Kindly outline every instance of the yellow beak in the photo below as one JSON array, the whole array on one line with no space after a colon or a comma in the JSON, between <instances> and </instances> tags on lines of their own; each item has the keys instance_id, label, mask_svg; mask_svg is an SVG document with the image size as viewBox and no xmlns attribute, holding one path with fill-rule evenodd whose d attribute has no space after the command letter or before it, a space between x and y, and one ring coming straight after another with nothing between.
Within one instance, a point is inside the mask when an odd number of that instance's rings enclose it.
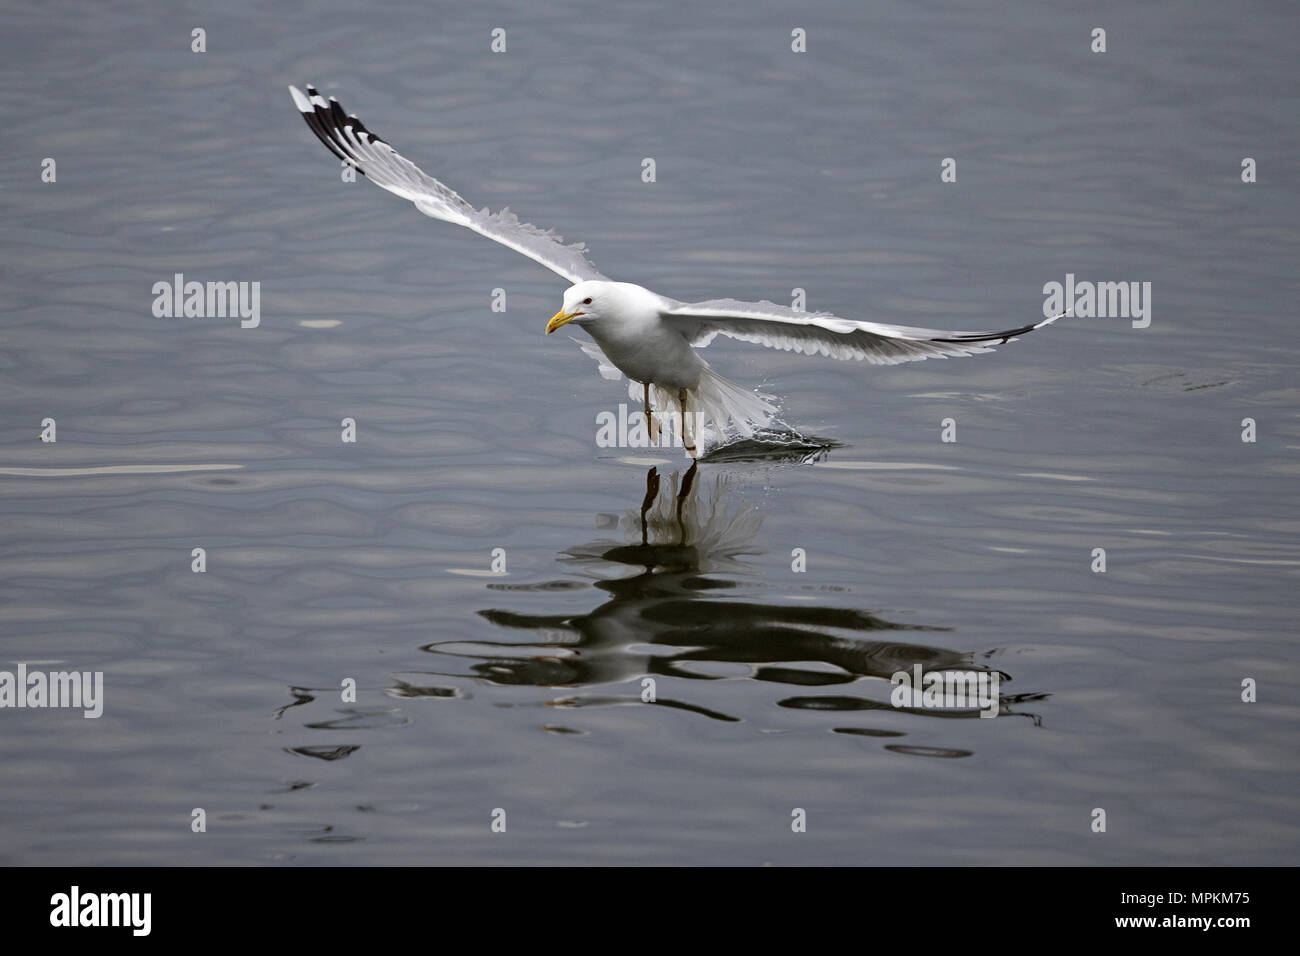
<instances>
[{"instance_id":1,"label":"yellow beak","mask_svg":"<svg viewBox=\"0 0 1300 956\"><path fill-rule=\"evenodd\" d=\"M579 312L567 313L561 308L549 321L546 327L546 334L550 334L565 325L569 323L575 318L586 313Z\"/></svg>"}]
</instances>

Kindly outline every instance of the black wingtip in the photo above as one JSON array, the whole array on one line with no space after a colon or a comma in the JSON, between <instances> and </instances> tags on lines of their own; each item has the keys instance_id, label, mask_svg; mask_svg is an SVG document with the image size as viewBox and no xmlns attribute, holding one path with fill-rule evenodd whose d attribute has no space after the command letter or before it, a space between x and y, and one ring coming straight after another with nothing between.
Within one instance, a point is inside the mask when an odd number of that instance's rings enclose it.
<instances>
[{"instance_id":1,"label":"black wingtip","mask_svg":"<svg viewBox=\"0 0 1300 956\"><path fill-rule=\"evenodd\" d=\"M336 97L330 96L327 102L313 84L306 84L306 108L299 104L295 94L295 103L308 126L322 143L338 158L349 163L357 172L366 175L361 158L357 153L356 146L350 139L372 146L377 143L387 145L385 141L368 130L355 115L346 113Z\"/></svg>"},{"instance_id":2,"label":"black wingtip","mask_svg":"<svg viewBox=\"0 0 1300 956\"><path fill-rule=\"evenodd\" d=\"M971 344L983 342L995 342L999 344L1005 344L1015 338L1049 323L1055 319L1026 325L1015 329L991 332L978 332L946 338L936 338L929 341L956 344Z\"/></svg>"}]
</instances>

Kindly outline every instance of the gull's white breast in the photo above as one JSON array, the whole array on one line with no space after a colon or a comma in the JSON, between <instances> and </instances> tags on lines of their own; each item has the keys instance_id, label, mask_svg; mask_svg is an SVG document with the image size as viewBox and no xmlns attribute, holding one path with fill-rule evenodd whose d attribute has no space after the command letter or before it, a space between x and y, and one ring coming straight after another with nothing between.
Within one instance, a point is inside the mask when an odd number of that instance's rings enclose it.
<instances>
[{"instance_id":1,"label":"gull's white breast","mask_svg":"<svg viewBox=\"0 0 1300 956\"><path fill-rule=\"evenodd\" d=\"M586 329L605 354L609 361L633 381L654 384L670 388L696 388L704 363L680 333L666 325L655 315L651 321L607 322L592 323Z\"/></svg>"}]
</instances>

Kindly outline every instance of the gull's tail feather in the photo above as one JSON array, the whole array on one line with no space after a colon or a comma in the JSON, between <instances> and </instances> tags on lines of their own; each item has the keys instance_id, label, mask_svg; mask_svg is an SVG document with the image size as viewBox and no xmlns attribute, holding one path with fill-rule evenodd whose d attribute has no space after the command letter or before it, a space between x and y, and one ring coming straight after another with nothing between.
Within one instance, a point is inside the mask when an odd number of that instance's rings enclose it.
<instances>
[{"instance_id":1,"label":"gull's tail feather","mask_svg":"<svg viewBox=\"0 0 1300 956\"><path fill-rule=\"evenodd\" d=\"M736 438L748 439L774 421L778 410L775 399L771 396L748 389L716 373L706 364L702 370L699 384L688 393L685 435L677 429L680 422L680 405L677 390L654 385L650 389L652 406L659 426L679 445L694 444L696 457L720 443ZM572 339L585 354L597 362L602 378L617 380L623 376L596 343ZM629 399L638 403L643 399L643 384L628 380Z\"/></svg>"},{"instance_id":2,"label":"gull's tail feather","mask_svg":"<svg viewBox=\"0 0 1300 956\"><path fill-rule=\"evenodd\" d=\"M697 386L688 391L686 432L680 438L683 444L694 445L696 458L718 444L737 438L751 438L757 430L769 425L775 418L778 410L773 397L751 390L729 380L705 365ZM677 390L652 385L652 404L656 412L664 416L669 425L669 430L674 432L680 408ZM641 386L633 386L638 392Z\"/></svg>"},{"instance_id":3,"label":"gull's tail feather","mask_svg":"<svg viewBox=\"0 0 1300 956\"><path fill-rule=\"evenodd\" d=\"M744 387L718 374L707 366L702 370L699 384L693 391L695 410L702 412L721 435L751 438L756 429L771 424L778 411L774 397Z\"/></svg>"}]
</instances>

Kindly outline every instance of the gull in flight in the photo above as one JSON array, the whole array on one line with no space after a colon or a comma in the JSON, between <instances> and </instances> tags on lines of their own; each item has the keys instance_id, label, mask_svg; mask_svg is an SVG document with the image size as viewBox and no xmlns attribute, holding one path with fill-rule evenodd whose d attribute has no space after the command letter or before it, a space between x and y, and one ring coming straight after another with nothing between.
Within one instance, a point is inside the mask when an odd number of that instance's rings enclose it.
<instances>
[{"instance_id":1,"label":"gull in flight","mask_svg":"<svg viewBox=\"0 0 1300 956\"><path fill-rule=\"evenodd\" d=\"M711 421L721 435L752 436L756 428L772 421L777 411L771 398L732 382L713 371L697 352L719 335L787 351L884 365L981 353L1056 320L1059 316L1005 331L956 332L845 319L823 312L804 312L772 303L721 299L687 303L662 296L639 285L608 280L588 261L583 244L565 244L560 236L519 220L508 208L496 213L475 209L450 188L422 171L344 110L333 96L327 101L309 84L305 93L290 85L293 101L314 133L335 155L382 188L413 202L420 213L468 228L535 261L573 283L564 293L563 305L546 326L547 335L570 323L587 331L593 343L579 343L585 353L597 361L605 378L629 377L629 396L642 399L652 440L659 435L653 411L676 408L668 417L689 455L699 457L703 424Z\"/></svg>"}]
</instances>

